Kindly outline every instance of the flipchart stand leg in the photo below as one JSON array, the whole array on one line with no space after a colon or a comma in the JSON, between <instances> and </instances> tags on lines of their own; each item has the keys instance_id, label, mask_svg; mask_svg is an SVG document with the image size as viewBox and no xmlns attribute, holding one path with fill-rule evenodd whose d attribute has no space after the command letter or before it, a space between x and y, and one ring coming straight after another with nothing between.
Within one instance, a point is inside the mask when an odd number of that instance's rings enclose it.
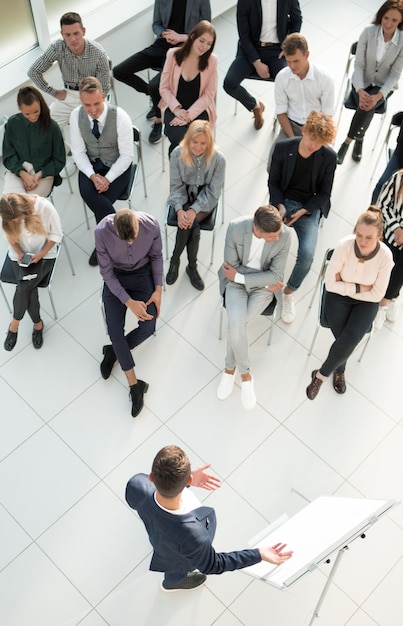
<instances>
[{"instance_id":1,"label":"flipchart stand leg","mask_svg":"<svg viewBox=\"0 0 403 626\"><path fill-rule=\"evenodd\" d=\"M344 547L340 549L335 560L327 580L325 585L314 610L313 614L308 626L313 626L315 619L319 617L319 610L322 605L328 590L331 584L344 553L349 549L348 546L344 546Z\"/></svg>"}]
</instances>

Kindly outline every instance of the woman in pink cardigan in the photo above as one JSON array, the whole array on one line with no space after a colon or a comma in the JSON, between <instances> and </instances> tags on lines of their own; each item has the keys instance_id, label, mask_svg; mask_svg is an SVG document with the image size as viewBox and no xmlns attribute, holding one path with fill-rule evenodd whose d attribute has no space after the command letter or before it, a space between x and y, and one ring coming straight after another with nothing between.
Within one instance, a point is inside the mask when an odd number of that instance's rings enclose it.
<instances>
[{"instance_id":1,"label":"woman in pink cardigan","mask_svg":"<svg viewBox=\"0 0 403 626\"><path fill-rule=\"evenodd\" d=\"M204 20L198 23L191 31L185 43L178 48L174 48L168 51L162 74L160 85L161 100L160 105L165 126L165 133L170 142L169 155L183 138L191 121L195 119L201 119L208 120L213 127L216 120L215 102L217 85L217 69L218 61L216 56L212 54L216 39L216 33L214 28L209 22Z\"/></svg>"}]
</instances>

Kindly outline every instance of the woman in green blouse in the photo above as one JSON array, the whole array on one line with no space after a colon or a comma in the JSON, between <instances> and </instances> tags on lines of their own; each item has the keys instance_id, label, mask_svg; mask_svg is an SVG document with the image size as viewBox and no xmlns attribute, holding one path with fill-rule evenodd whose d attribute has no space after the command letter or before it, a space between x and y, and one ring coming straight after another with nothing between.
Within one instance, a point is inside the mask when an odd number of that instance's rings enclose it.
<instances>
[{"instance_id":1,"label":"woman in green blouse","mask_svg":"<svg viewBox=\"0 0 403 626\"><path fill-rule=\"evenodd\" d=\"M57 123L51 119L49 109L42 95L36 88L29 86L20 89L17 96L17 104L21 112L10 117L6 125L3 142L3 162L7 170L5 177L5 183L3 193L20 193L33 194L45 197L49 195L53 186L61 184L60 172L65 165L66 159L64 142L61 131Z\"/></svg>"}]
</instances>

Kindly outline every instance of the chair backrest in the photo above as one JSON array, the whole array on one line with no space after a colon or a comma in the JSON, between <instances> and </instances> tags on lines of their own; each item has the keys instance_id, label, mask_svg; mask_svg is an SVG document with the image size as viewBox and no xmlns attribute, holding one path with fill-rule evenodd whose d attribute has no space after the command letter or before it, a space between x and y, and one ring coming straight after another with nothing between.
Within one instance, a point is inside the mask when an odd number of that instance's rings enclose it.
<instances>
[{"instance_id":1,"label":"chair backrest","mask_svg":"<svg viewBox=\"0 0 403 626\"><path fill-rule=\"evenodd\" d=\"M334 248L328 248L325 253L319 277L320 282L319 301L319 305L318 318L321 326L328 328L329 326L324 315L324 310L323 303L325 295L325 277L327 268L332 257L334 252Z\"/></svg>"}]
</instances>

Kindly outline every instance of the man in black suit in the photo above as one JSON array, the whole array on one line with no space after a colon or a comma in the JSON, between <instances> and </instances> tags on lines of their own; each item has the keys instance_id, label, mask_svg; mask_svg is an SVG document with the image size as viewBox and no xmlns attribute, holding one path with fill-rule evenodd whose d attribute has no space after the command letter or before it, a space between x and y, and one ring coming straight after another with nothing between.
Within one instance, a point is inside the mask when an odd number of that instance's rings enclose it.
<instances>
[{"instance_id":1,"label":"man in black suit","mask_svg":"<svg viewBox=\"0 0 403 626\"><path fill-rule=\"evenodd\" d=\"M268 179L270 203L278 208L285 224L294 227L298 237L298 250L296 262L282 294L282 320L286 323L292 323L295 318L294 292L298 289L311 268L316 246L320 216L327 217L330 209L330 199L336 165L336 152L328 146L335 140L336 128L332 117L320 112L311 111L302 129L302 136L286 139L277 143L274 149Z\"/></svg>"},{"instance_id":2,"label":"man in black suit","mask_svg":"<svg viewBox=\"0 0 403 626\"><path fill-rule=\"evenodd\" d=\"M194 589L206 582L206 574L217 574L243 568L257 563L262 560L279 565L293 556L291 551L284 552L285 544L279 544L269 547L217 553L212 546L216 528L216 518L214 508L202 506L192 491L185 488L191 485L213 491L220 486L220 480L206 472L209 464L192 471L189 459L182 449L172 444L161 449L154 459L151 472L148 476L142 473L134 475L129 481L126 488L126 500L129 506L136 511L144 523L153 547L153 553L150 565L150 570L164 572L164 578L161 584L162 590L168 592Z\"/></svg>"},{"instance_id":3,"label":"man in black suit","mask_svg":"<svg viewBox=\"0 0 403 626\"><path fill-rule=\"evenodd\" d=\"M294 32L300 32L302 17L298 0L238 0L237 9L237 20L239 39L236 60L231 64L224 81L224 88L227 93L242 103L249 111L253 111L255 128L259 130L263 125L264 121L263 116L264 104L258 101L241 86L241 82L250 75L256 74L262 79L273 80L278 72L286 65L281 48L281 43L288 34Z\"/></svg>"}]
</instances>

